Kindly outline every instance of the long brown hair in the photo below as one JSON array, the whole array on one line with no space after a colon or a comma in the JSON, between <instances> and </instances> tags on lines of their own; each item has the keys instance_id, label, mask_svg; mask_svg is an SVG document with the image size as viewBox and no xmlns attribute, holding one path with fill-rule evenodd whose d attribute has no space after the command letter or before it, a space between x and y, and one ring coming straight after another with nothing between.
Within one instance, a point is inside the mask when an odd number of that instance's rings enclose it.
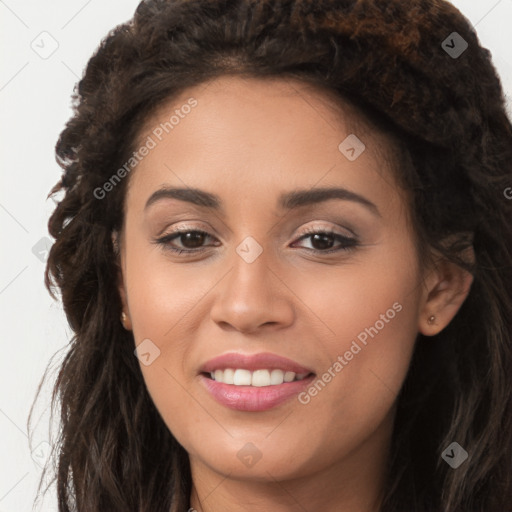
<instances>
[{"instance_id":1,"label":"long brown hair","mask_svg":"<svg viewBox=\"0 0 512 512\"><path fill-rule=\"evenodd\" d=\"M124 330L120 322L121 304L117 288L118 264L110 234L121 227L127 178L118 182L104 199L94 193L131 157L142 124L158 106L189 87L228 73L245 76L294 78L323 87L356 106L370 123L396 137L396 171L402 185L410 191L415 228L421 247L434 249L475 275L469 296L450 325L432 339L418 336L411 366L399 397L383 512L504 512L512 504L512 252L512 126L506 114L504 94L488 50L481 47L471 24L453 5L440 0L149 0L141 2L132 20L113 29L92 56L74 94L74 112L56 144L57 161L65 172L50 194L64 193L49 221L49 231L55 239L46 268L46 285L51 294L58 287L73 335L53 388L52 411L59 402L61 430L53 445L59 512L184 512L188 508L191 480L188 456L165 425L147 391L134 350L133 334ZM442 451L455 440L469 453L469 460L454 471L441 458ZM472 266L460 256L472 242L476 256Z\"/></svg>"}]
</instances>

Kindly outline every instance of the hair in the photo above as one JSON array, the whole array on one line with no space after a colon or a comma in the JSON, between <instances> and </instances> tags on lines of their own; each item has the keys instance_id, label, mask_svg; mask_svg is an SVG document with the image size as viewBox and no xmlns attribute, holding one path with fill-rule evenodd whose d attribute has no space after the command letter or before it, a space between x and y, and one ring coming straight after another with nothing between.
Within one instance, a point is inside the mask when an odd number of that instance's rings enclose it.
<instances>
[{"instance_id":1,"label":"hair","mask_svg":"<svg viewBox=\"0 0 512 512\"><path fill-rule=\"evenodd\" d=\"M472 25L454 6L442 0L150 0L141 2L131 20L116 27L100 42L73 94L73 114L56 143L56 158L64 173L48 197L63 193L49 221L49 233L55 238L46 267L45 284L53 298L58 287L73 335L53 388L52 409L60 402L60 432L52 447L59 512L187 511L192 485L188 454L168 429L148 394L134 350L133 334L124 330L119 320L122 308L118 290L119 263L111 235L122 228L127 179L120 180L103 200L93 194L133 155L141 128L156 108L191 87L228 74L244 77L294 79L322 88L360 111L371 124L394 138L396 178L411 195L410 207L419 248L427 248L471 273L474 279L469 294L452 322L435 337L418 335L409 371L399 395L382 512L505 512L512 502L512 270L512 203L504 192L512 183L512 124L507 116L503 90L488 49L481 47ZM469 453L469 459L454 471L440 455L455 440ZM455 31L469 44L457 59L447 53L441 44ZM462 257L471 246L475 260Z\"/></svg>"}]
</instances>

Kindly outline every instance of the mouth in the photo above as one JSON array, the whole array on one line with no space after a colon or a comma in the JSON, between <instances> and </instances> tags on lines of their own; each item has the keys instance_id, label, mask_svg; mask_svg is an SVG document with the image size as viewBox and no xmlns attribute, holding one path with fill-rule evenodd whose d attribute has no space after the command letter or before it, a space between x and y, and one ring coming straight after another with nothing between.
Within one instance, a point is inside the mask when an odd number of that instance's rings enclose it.
<instances>
[{"instance_id":1,"label":"mouth","mask_svg":"<svg viewBox=\"0 0 512 512\"><path fill-rule=\"evenodd\" d=\"M247 376L244 372L241 377L247 380L240 380L235 384L236 369L233 377L234 383L230 384L216 380L209 374L200 373L200 381L208 393L215 401L223 406L236 411L253 412L261 412L276 408L282 404L289 401L307 388L315 378L315 373L309 373L298 380L296 375L292 381L273 384L261 385L269 382L266 375L258 381L259 372L269 373L268 370L258 370L254 372L248 372L251 377L251 384L243 383L249 381ZM256 373L256 385L252 385L252 378Z\"/></svg>"},{"instance_id":2,"label":"mouth","mask_svg":"<svg viewBox=\"0 0 512 512\"><path fill-rule=\"evenodd\" d=\"M236 369L232 368L217 369L208 373L204 372L202 373L205 377L220 383L238 386L262 387L277 386L287 383L301 381L314 374L312 372L298 373L291 371L287 371L283 369L260 369L253 371L240 368Z\"/></svg>"},{"instance_id":3,"label":"mouth","mask_svg":"<svg viewBox=\"0 0 512 512\"><path fill-rule=\"evenodd\" d=\"M314 371L292 360L270 353L263 353L248 355L236 353L228 353L210 360L201 367L199 374L200 381L212 398L217 402L225 407L239 411L254 412L260 412L272 409L286 402L298 394L311 384L316 375Z\"/></svg>"},{"instance_id":4,"label":"mouth","mask_svg":"<svg viewBox=\"0 0 512 512\"><path fill-rule=\"evenodd\" d=\"M237 411L254 412L267 411L287 402L304 390L312 383L316 376L314 371L290 359L270 353L248 354L243 354L231 352L212 359L201 367L198 377L209 395L218 403L226 407Z\"/></svg>"}]
</instances>

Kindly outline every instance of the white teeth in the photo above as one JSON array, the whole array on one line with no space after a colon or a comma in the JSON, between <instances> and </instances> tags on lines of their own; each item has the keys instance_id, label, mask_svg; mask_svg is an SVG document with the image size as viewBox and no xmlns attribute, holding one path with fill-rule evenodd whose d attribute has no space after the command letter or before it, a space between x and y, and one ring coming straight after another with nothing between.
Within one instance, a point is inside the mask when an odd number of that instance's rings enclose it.
<instances>
[{"instance_id":1,"label":"white teeth","mask_svg":"<svg viewBox=\"0 0 512 512\"><path fill-rule=\"evenodd\" d=\"M240 386L243 385L248 385L256 387L264 387L274 385L279 385L297 380L301 380L310 374L305 373L297 374L295 372L285 371L278 369L271 369L273 370L263 369L257 370L253 372L245 369L228 369L222 370L218 369L210 373L211 378L218 382Z\"/></svg>"},{"instance_id":2,"label":"white teeth","mask_svg":"<svg viewBox=\"0 0 512 512\"><path fill-rule=\"evenodd\" d=\"M289 382L293 381L295 377L295 374L296 373L287 371L284 375L284 382Z\"/></svg>"},{"instance_id":3,"label":"white teeth","mask_svg":"<svg viewBox=\"0 0 512 512\"><path fill-rule=\"evenodd\" d=\"M251 385L257 387L269 386L270 384L270 372L267 370L257 370L253 372L252 377Z\"/></svg>"},{"instance_id":4,"label":"white teeth","mask_svg":"<svg viewBox=\"0 0 512 512\"><path fill-rule=\"evenodd\" d=\"M223 371L223 375L221 377L221 381L226 384L234 384L234 370L232 369L227 369Z\"/></svg>"},{"instance_id":5,"label":"white teeth","mask_svg":"<svg viewBox=\"0 0 512 512\"><path fill-rule=\"evenodd\" d=\"M234 373L233 381L234 385L251 385L251 372L247 370L243 369L237 369ZM216 370L216 372L218 371L220 370Z\"/></svg>"},{"instance_id":6,"label":"white teeth","mask_svg":"<svg viewBox=\"0 0 512 512\"><path fill-rule=\"evenodd\" d=\"M270 376L270 385L278 385L283 383L284 381L284 374L283 370L275 369L271 371Z\"/></svg>"}]
</instances>

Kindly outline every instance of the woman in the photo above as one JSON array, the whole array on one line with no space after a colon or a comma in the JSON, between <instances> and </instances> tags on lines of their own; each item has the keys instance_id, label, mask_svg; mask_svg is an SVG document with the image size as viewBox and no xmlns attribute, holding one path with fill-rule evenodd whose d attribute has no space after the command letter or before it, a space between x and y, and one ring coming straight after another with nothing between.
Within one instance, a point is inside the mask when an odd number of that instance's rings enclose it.
<instances>
[{"instance_id":1,"label":"woman","mask_svg":"<svg viewBox=\"0 0 512 512\"><path fill-rule=\"evenodd\" d=\"M74 336L55 385L54 399L60 398L62 430L56 444L59 511L284 511L315 510L361 512L503 512L512 504L512 415L511 402L512 342L511 204L506 192L512 181L512 131L499 78L469 22L449 3L439 0L252 1L248 0L151 0L140 3L133 20L112 30L91 59L75 96L75 111L57 143L56 154L65 174L51 193L65 192L48 224L54 241L46 274L48 290L58 286Z\"/></svg>"}]
</instances>

